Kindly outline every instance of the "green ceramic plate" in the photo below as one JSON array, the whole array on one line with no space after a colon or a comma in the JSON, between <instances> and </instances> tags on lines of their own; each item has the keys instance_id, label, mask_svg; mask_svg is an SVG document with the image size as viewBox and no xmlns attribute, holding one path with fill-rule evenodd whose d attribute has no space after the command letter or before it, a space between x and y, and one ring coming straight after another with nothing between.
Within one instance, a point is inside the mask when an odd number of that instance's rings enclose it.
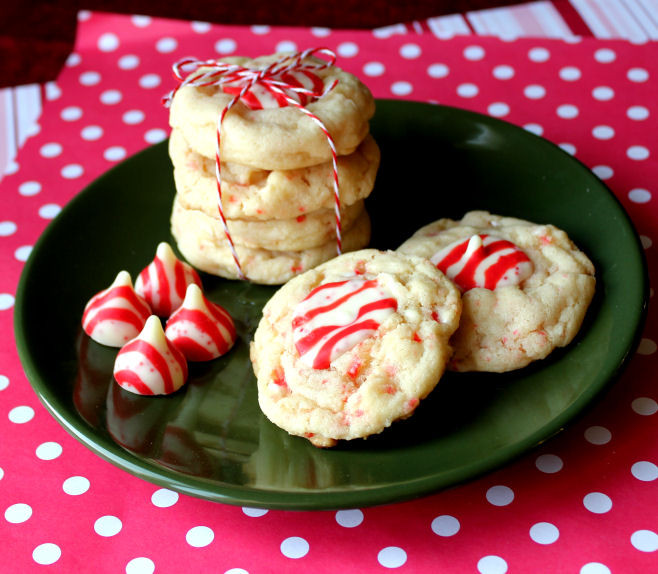
<instances>
[{"instance_id":1,"label":"green ceramic plate","mask_svg":"<svg viewBox=\"0 0 658 574\"><path fill-rule=\"evenodd\" d=\"M66 430L104 459L148 481L205 499L242 505L297 509L355 507L403 500L451 486L502 465L561 430L619 373L635 346L645 311L647 286L643 252L632 224L614 196L589 170L554 145L507 123L458 109L407 102L381 101L371 129L382 150L382 166L368 206L374 224L372 247L395 248L421 225L443 216L458 218L467 210L480 209L558 225L592 258L597 268L597 294L577 340L540 363L511 374L448 374L411 419L397 423L378 436L321 451L271 425L260 412L247 347L271 288L204 276L208 297L224 305L236 319L241 337L235 349L224 358L192 368L190 383L170 397L146 398L127 393L111 382L115 350L99 346L81 334L79 324L84 305L91 295L110 284L118 271L126 268L134 277L153 258L157 242L170 239L168 220L174 189L165 142L125 161L90 185L59 214L36 244L22 274L15 305L16 340L25 371L41 401Z\"/></svg>"}]
</instances>

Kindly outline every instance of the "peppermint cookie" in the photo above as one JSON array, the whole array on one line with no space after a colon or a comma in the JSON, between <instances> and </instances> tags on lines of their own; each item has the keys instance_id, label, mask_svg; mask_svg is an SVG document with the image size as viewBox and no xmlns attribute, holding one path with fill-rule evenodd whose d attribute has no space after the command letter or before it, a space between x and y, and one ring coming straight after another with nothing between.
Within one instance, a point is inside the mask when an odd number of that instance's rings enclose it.
<instances>
[{"instance_id":1,"label":"peppermint cookie","mask_svg":"<svg viewBox=\"0 0 658 574\"><path fill-rule=\"evenodd\" d=\"M231 162L267 170L283 170L296 169L331 161L332 155L326 136L316 123L294 106L288 105L253 109L240 101L227 113L222 124L222 137L220 153L223 162ZM347 155L353 153L369 131L369 119L373 116L375 106L372 94L359 79L335 66L322 66L327 62L310 55L301 63L318 68L293 73L295 83L301 85L311 82L309 89L323 93L321 97L305 105L306 109L320 120L333 137L338 155ZM229 85L221 89L216 85L197 86L187 84L178 89L171 102L170 123L172 128L179 129L196 152L208 158L215 158L217 121L220 114L235 96ZM262 70L289 55L275 54L252 59L241 57L226 57L221 63ZM250 95L272 98L263 90L254 90ZM201 68L195 73L200 76L213 69Z\"/></svg>"},{"instance_id":2,"label":"peppermint cookie","mask_svg":"<svg viewBox=\"0 0 658 574\"><path fill-rule=\"evenodd\" d=\"M211 274L233 279L240 278L227 240L220 221L199 211L184 209L175 201L171 219L171 230L180 252L194 267ZM277 250L249 247L237 244L235 246L245 278L256 283L277 285L284 283L292 277L334 257L337 251L335 238L325 243L305 250ZM370 218L364 209L341 239L343 251L351 251L362 248L367 245L370 239Z\"/></svg>"},{"instance_id":3,"label":"peppermint cookie","mask_svg":"<svg viewBox=\"0 0 658 574\"><path fill-rule=\"evenodd\" d=\"M498 216L482 211L474 211L466 214L460 222L443 218L420 229L397 250L403 253L417 255L428 259L456 283L462 291L463 309L460 327L451 340L455 351L448 368L457 371L480 371L503 372L521 368L533 361L545 358L557 347L564 347L571 342L579 330L595 291L594 266L584 253L575 246L565 232L552 225L538 224L514 218Z\"/></svg>"},{"instance_id":4,"label":"peppermint cookie","mask_svg":"<svg viewBox=\"0 0 658 574\"><path fill-rule=\"evenodd\" d=\"M427 260L398 253L368 249L342 255L290 280L266 304L251 346L251 358L258 381L259 405L270 420L291 434L305 437L317 446L333 446L337 440L360 438L379 433L396 420L408 417L440 380L451 353L449 340L458 325L461 309L460 295L454 285Z\"/></svg>"},{"instance_id":5,"label":"peppermint cookie","mask_svg":"<svg viewBox=\"0 0 658 574\"><path fill-rule=\"evenodd\" d=\"M317 165L291 170L261 170L238 164L222 162L222 193L224 214L229 219L288 219L319 210L334 208L333 172L332 163L328 161ZM213 214L217 214L217 187L215 175L215 160L206 158L193 151L179 130L172 130L169 142L169 151L174 167L174 177L181 204L186 208L197 209ZM353 153L337 158L341 205L351 205L368 196L372 191L380 161L380 151L372 136L368 135Z\"/></svg>"}]
</instances>

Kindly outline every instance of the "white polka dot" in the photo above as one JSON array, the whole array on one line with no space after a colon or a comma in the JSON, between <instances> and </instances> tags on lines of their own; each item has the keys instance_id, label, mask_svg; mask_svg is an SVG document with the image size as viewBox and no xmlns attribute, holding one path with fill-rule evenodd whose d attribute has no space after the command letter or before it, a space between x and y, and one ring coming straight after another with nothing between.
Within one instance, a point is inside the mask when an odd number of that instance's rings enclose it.
<instances>
[{"instance_id":1,"label":"white polka dot","mask_svg":"<svg viewBox=\"0 0 658 574\"><path fill-rule=\"evenodd\" d=\"M592 90L592 97L596 100L598 100L602 102L606 102L610 100L615 97L615 91L611 88L607 86L599 86Z\"/></svg>"},{"instance_id":2,"label":"white polka dot","mask_svg":"<svg viewBox=\"0 0 658 574\"><path fill-rule=\"evenodd\" d=\"M63 450L60 444L56 442L49 441L41 444L36 448L35 453L37 457L42 460L47 461L53 460L57 458L61 455Z\"/></svg>"},{"instance_id":3,"label":"white polka dot","mask_svg":"<svg viewBox=\"0 0 658 574\"><path fill-rule=\"evenodd\" d=\"M421 48L417 44L410 43L402 45L399 52L400 56L406 59L415 59L421 56L422 52Z\"/></svg>"},{"instance_id":4,"label":"white polka dot","mask_svg":"<svg viewBox=\"0 0 658 574\"><path fill-rule=\"evenodd\" d=\"M544 133L544 129L541 125L533 123L530 123L523 126L525 130L534 134L540 136Z\"/></svg>"},{"instance_id":5,"label":"white polka dot","mask_svg":"<svg viewBox=\"0 0 658 574\"><path fill-rule=\"evenodd\" d=\"M586 429L584 433L584 438L590 443L596 445L601 445L606 444L611 441L612 436L611 432L607 428L600 426L591 426Z\"/></svg>"},{"instance_id":6,"label":"white polka dot","mask_svg":"<svg viewBox=\"0 0 658 574\"><path fill-rule=\"evenodd\" d=\"M572 119L578 116L579 110L577 106L570 104L565 104L559 106L556 111L558 116L564 119Z\"/></svg>"},{"instance_id":7,"label":"white polka dot","mask_svg":"<svg viewBox=\"0 0 658 574\"><path fill-rule=\"evenodd\" d=\"M170 507L174 505L178 502L179 498L179 494L176 492L165 488L161 488L153 493L151 497L151 501L154 506L161 508L166 508Z\"/></svg>"},{"instance_id":8,"label":"white polka dot","mask_svg":"<svg viewBox=\"0 0 658 574\"><path fill-rule=\"evenodd\" d=\"M546 94L546 90L543 86L539 85L529 85L524 88L524 94L527 98L532 99L539 99L543 98Z\"/></svg>"},{"instance_id":9,"label":"white polka dot","mask_svg":"<svg viewBox=\"0 0 658 574\"><path fill-rule=\"evenodd\" d=\"M497 117L503 117L509 114L510 108L508 104L501 102L496 102L489 105L487 109L488 113L492 116Z\"/></svg>"},{"instance_id":10,"label":"white polka dot","mask_svg":"<svg viewBox=\"0 0 658 574\"><path fill-rule=\"evenodd\" d=\"M337 52L339 56L343 57L347 57L347 58L356 56L359 52L359 48L358 45L352 42L344 42L339 44L337 48Z\"/></svg>"},{"instance_id":11,"label":"white polka dot","mask_svg":"<svg viewBox=\"0 0 658 574\"><path fill-rule=\"evenodd\" d=\"M579 574L611 574L610 568L601 563L595 562L591 562L586 564L580 569Z\"/></svg>"},{"instance_id":12,"label":"white polka dot","mask_svg":"<svg viewBox=\"0 0 658 574\"><path fill-rule=\"evenodd\" d=\"M363 66L363 70L364 74L370 77L377 77L383 75L386 69L384 65L380 62L368 62Z\"/></svg>"},{"instance_id":13,"label":"white polka dot","mask_svg":"<svg viewBox=\"0 0 658 574\"><path fill-rule=\"evenodd\" d=\"M10 294L6 293L0 293L0 310L7 310L13 307L15 300L14 296Z\"/></svg>"},{"instance_id":14,"label":"white polka dot","mask_svg":"<svg viewBox=\"0 0 658 574\"><path fill-rule=\"evenodd\" d=\"M561 149L572 156L576 154L577 150L574 144L564 142L557 145L561 148Z\"/></svg>"},{"instance_id":15,"label":"white polka dot","mask_svg":"<svg viewBox=\"0 0 658 574\"><path fill-rule=\"evenodd\" d=\"M68 67L73 67L78 66L81 62L82 60L80 54L73 52L67 58L65 64Z\"/></svg>"},{"instance_id":16,"label":"white polka dot","mask_svg":"<svg viewBox=\"0 0 658 574\"><path fill-rule=\"evenodd\" d=\"M0 221L0 236L5 237L9 236L15 233L17 229L17 225L11 221Z\"/></svg>"},{"instance_id":17,"label":"white polka dot","mask_svg":"<svg viewBox=\"0 0 658 574\"><path fill-rule=\"evenodd\" d=\"M640 121L644 120L648 118L650 114L649 110L643 106L635 105L637 106L632 106L627 109L627 117L633 120Z\"/></svg>"},{"instance_id":18,"label":"white polka dot","mask_svg":"<svg viewBox=\"0 0 658 574\"><path fill-rule=\"evenodd\" d=\"M62 120L67 121L75 121L81 118L83 114L82 108L75 106L69 106L61 110L60 116Z\"/></svg>"},{"instance_id":19,"label":"white polka dot","mask_svg":"<svg viewBox=\"0 0 658 574\"><path fill-rule=\"evenodd\" d=\"M117 161L121 160L125 158L127 153L123 147L117 146L113 146L106 149L103 154L104 158L108 161Z\"/></svg>"},{"instance_id":20,"label":"white polka dot","mask_svg":"<svg viewBox=\"0 0 658 574\"><path fill-rule=\"evenodd\" d=\"M627 155L630 159L637 160L644 160L648 158L650 154L649 150L645 146L636 145L628 148L627 151Z\"/></svg>"},{"instance_id":21,"label":"white polka dot","mask_svg":"<svg viewBox=\"0 0 658 574\"><path fill-rule=\"evenodd\" d=\"M427 68L427 72L430 77L435 78L441 78L446 77L449 73L449 67L442 63L434 63Z\"/></svg>"},{"instance_id":22,"label":"white polka dot","mask_svg":"<svg viewBox=\"0 0 658 574\"><path fill-rule=\"evenodd\" d=\"M636 413L643 416L649 416L654 414L658 412L658 402L653 399L646 397L638 397L632 401L631 406L632 410Z\"/></svg>"},{"instance_id":23,"label":"white polka dot","mask_svg":"<svg viewBox=\"0 0 658 574\"><path fill-rule=\"evenodd\" d=\"M40 153L42 157L49 158L57 157L61 154L63 149L61 144L55 142L51 142L43 145L40 149Z\"/></svg>"},{"instance_id":24,"label":"white polka dot","mask_svg":"<svg viewBox=\"0 0 658 574\"><path fill-rule=\"evenodd\" d=\"M646 338L642 338L638 346L637 353L643 355L650 355L655 353L658 347L654 341L650 339ZM651 199L651 194L646 190L634 190L629 192L629 196L635 192L637 192L633 197L637 197L641 194L639 192L645 192L649 197L643 201L638 201L639 202L643 203ZM637 199L633 200L637 201Z\"/></svg>"},{"instance_id":25,"label":"white polka dot","mask_svg":"<svg viewBox=\"0 0 658 574\"><path fill-rule=\"evenodd\" d=\"M631 536L631 544L638 550L644 552L655 552L658 548L658 534L649 530L637 530Z\"/></svg>"},{"instance_id":26,"label":"white polka dot","mask_svg":"<svg viewBox=\"0 0 658 574\"><path fill-rule=\"evenodd\" d=\"M646 461L638 461L632 465L631 470L632 475L637 479L644 482L650 482L658 479L658 466L652 462Z\"/></svg>"},{"instance_id":27,"label":"white polka dot","mask_svg":"<svg viewBox=\"0 0 658 574\"><path fill-rule=\"evenodd\" d=\"M513 78L515 74L514 68L508 65L500 65L495 67L492 71L493 76L497 79L501 80L505 80Z\"/></svg>"},{"instance_id":28,"label":"white polka dot","mask_svg":"<svg viewBox=\"0 0 658 574\"><path fill-rule=\"evenodd\" d=\"M436 534L443 537L449 537L455 535L460 529L460 523L458 519L450 515L440 515L433 519L431 526L432 531Z\"/></svg>"},{"instance_id":29,"label":"white polka dot","mask_svg":"<svg viewBox=\"0 0 658 574\"><path fill-rule=\"evenodd\" d=\"M559 456L551 454L543 454L538 457L535 461L536 468L542 472L549 474L553 474L558 472L562 469L564 465L562 460Z\"/></svg>"},{"instance_id":30,"label":"white polka dot","mask_svg":"<svg viewBox=\"0 0 658 574\"><path fill-rule=\"evenodd\" d=\"M81 74L78 79L81 84L85 86L90 86L97 85L101 80L101 76L99 72L93 71L86 71Z\"/></svg>"},{"instance_id":31,"label":"white polka dot","mask_svg":"<svg viewBox=\"0 0 658 574\"><path fill-rule=\"evenodd\" d=\"M509 570L506 562L502 557L492 555L482 557L478 562L477 567L479 574L504 574Z\"/></svg>"},{"instance_id":32,"label":"white polka dot","mask_svg":"<svg viewBox=\"0 0 658 574\"><path fill-rule=\"evenodd\" d=\"M121 57L118 61L118 68L125 70L130 70L134 69L138 67L140 63L140 58L136 55L132 54L128 54Z\"/></svg>"},{"instance_id":33,"label":"white polka dot","mask_svg":"<svg viewBox=\"0 0 658 574\"><path fill-rule=\"evenodd\" d=\"M45 94L46 100L51 101L56 100L60 98L62 93L60 87L54 82L52 81L45 84Z\"/></svg>"},{"instance_id":34,"label":"white polka dot","mask_svg":"<svg viewBox=\"0 0 658 574\"><path fill-rule=\"evenodd\" d=\"M145 15L134 15L130 18L134 26L141 28L147 27L151 24L152 20L151 16Z\"/></svg>"},{"instance_id":35,"label":"white polka dot","mask_svg":"<svg viewBox=\"0 0 658 574\"><path fill-rule=\"evenodd\" d=\"M4 471L1 467L0 470L0 480L4 478Z\"/></svg>"},{"instance_id":36,"label":"white polka dot","mask_svg":"<svg viewBox=\"0 0 658 574\"><path fill-rule=\"evenodd\" d=\"M581 78L582 74L579 68L572 66L567 66L559 70L559 76L562 80L567 81L576 81Z\"/></svg>"},{"instance_id":37,"label":"white polka dot","mask_svg":"<svg viewBox=\"0 0 658 574\"><path fill-rule=\"evenodd\" d=\"M651 199L651 192L646 189L641 189L633 189L628 192L628 198L634 203L648 203ZM639 353L642 355L650 354L642 351L647 348L645 344L645 349L642 349L642 342L640 342L640 346L637 351ZM653 351L655 353L655 346Z\"/></svg>"},{"instance_id":38,"label":"white polka dot","mask_svg":"<svg viewBox=\"0 0 658 574\"><path fill-rule=\"evenodd\" d=\"M217 41L214 46L214 50L218 53L223 55L228 54L234 53L237 47L237 44L235 40L230 38L224 38Z\"/></svg>"},{"instance_id":39,"label":"white polka dot","mask_svg":"<svg viewBox=\"0 0 658 574\"><path fill-rule=\"evenodd\" d=\"M331 34L331 30L329 28L325 27L312 27L310 31L311 31L311 34L317 37L326 37L330 35Z\"/></svg>"},{"instance_id":40,"label":"white polka dot","mask_svg":"<svg viewBox=\"0 0 658 574\"><path fill-rule=\"evenodd\" d=\"M653 243L652 239L647 236L643 235L640 235L640 240L644 249L648 249L652 247Z\"/></svg>"},{"instance_id":41,"label":"white polka dot","mask_svg":"<svg viewBox=\"0 0 658 574\"><path fill-rule=\"evenodd\" d=\"M141 77L138 82L140 86L145 89L150 89L158 87L161 83L161 79L159 75L152 73L151 74L147 74Z\"/></svg>"},{"instance_id":42,"label":"white polka dot","mask_svg":"<svg viewBox=\"0 0 658 574\"><path fill-rule=\"evenodd\" d=\"M61 549L56 544L50 543L43 543L36 547L32 553L32 557L35 562L41 565L49 565L58 561L61 556Z\"/></svg>"},{"instance_id":43,"label":"white polka dot","mask_svg":"<svg viewBox=\"0 0 658 574\"><path fill-rule=\"evenodd\" d=\"M608 166L604 165L593 166L592 171L593 173L602 180L606 180L611 178L615 174L612 168Z\"/></svg>"},{"instance_id":44,"label":"white polka dot","mask_svg":"<svg viewBox=\"0 0 658 574\"><path fill-rule=\"evenodd\" d=\"M29 422L34 418L35 414L34 410L30 407L24 405L22 406L15 407L9 411L8 416L9 420L13 423L18 424L23 424Z\"/></svg>"},{"instance_id":45,"label":"white polka dot","mask_svg":"<svg viewBox=\"0 0 658 574\"><path fill-rule=\"evenodd\" d=\"M91 17L91 11L87 10L79 10L77 14L77 18L79 22L88 21Z\"/></svg>"},{"instance_id":46,"label":"white polka dot","mask_svg":"<svg viewBox=\"0 0 658 574\"><path fill-rule=\"evenodd\" d=\"M296 559L304 557L309 551L309 544L304 538L298 537L288 537L281 543L280 548L281 553L288 558Z\"/></svg>"},{"instance_id":47,"label":"white polka dot","mask_svg":"<svg viewBox=\"0 0 658 574\"><path fill-rule=\"evenodd\" d=\"M462 97L468 98L475 97L479 92L479 88L475 84L469 83L458 85L457 90L457 94Z\"/></svg>"},{"instance_id":48,"label":"white polka dot","mask_svg":"<svg viewBox=\"0 0 658 574\"><path fill-rule=\"evenodd\" d=\"M144 134L144 138L147 143L154 144L164 141L167 137L167 132L162 129L156 128L148 131Z\"/></svg>"},{"instance_id":49,"label":"white polka dot","mask_svg":"<svg viewBox=\"0 0 658 574\"><path fill-rule=\"evenodd\" d=\"M80 134L82 138L87 141L95 141L99 139L103 136L104 132L103 127L96 125L87 126L81 130Z\"/></svg>"},{"instance_id":50,"label":"white polka dot","mask_svg":"<svg viewBox=\"0 0 658 574\"><path fill-rule=\"evenodd\" d=\"M484 48L481 46L465 46L463 55L466 59L474 62L482 59L485 55Z\"/></svg>"},{"instance_id":51,"label":"white polka dot","mask_svg":"<svg viewBox=\"0 0 658 574\"><path fill-rule=\"evenodd\" d=\"M123 114L122 119L123 122L129 125L135 125L141 123L145 119L145 115L143 111L139 110L129 110Z\"/></svg>"},{"instance_id":52,"label":"white polka dot","mask_svg":"<svg viewBox=\"0 0 658 574\"><path fill-rule=\"evenodd\" d=\"M103 104L108 105L113 105L117 104L122 100L123 96L121 92L117 90L111 89L113 90L108 90L103 92L100 96L100 100Z\"/></svg>"},{"instance_id":53,"label":"white polka dot","mask_svg":"<svg viewBox=\"0 0 658 574\"><path fill-rule=\"evenodd\" d=\"M528 57L531 61L536 62L544 62L550 59L550 52L546 48L540 47L536 47L531 49L528 53Z\"/></svg>"},{"instance_id":54,"label":"white polka dot","mask_svg":"<svg viewBox=\"0 0 658 574\"><path fill-rule=\"evenodd\" d=\"M49 220L54 218L61 212L61 208L59 205L51 203L52 204L46 204L40 207L38 212L40 217L44 219L48 219Z\"/></svg>"},{"instance_id":55,"label":"white polka dot","mask_svg":"<svg viewBox=\"0 0 658 574\"><path fill-rule=\"evenodd\" d=\"M270 33L271 31L271 27L267 25L253 25L250 29L253 34L256 35L266 35Z\"/></svg>"},{"instance_id":56,"label":"white polka dot","mask_svg":"<svg viewBox=\"0 0 658 574\"><path fill-rule=\"evenodd\" d=\"M20 195L25 196L33 196L41 192L42 188L41 183L34 181L28 181L21 184L18 189Z\"/></svg>"},{"instance_id":57,"label":"white polka dot","mask_svg":"<svg viewBox=\"0 0 658 574\"><path fill-rule=\"evenodd\" d=\"M600 63L609 63L613 62L616 58L616 53L611 49L603 48L597 50L594 54L594 59Z\"/></svg>"},{"instance_id":58,"label":"white polka dot","mask_svg":"<svg viewBox=\"0 0 658 574\"><path fill-rule=\"evenodd\" d=\"M559 537L559 530L553 524L546 522L540 522L533 525L530 529L529 533L532 540L539 544L546 545L554 543Z\"/></svg>"},{"instance_id":59,"label":"white polka dot","mask_svg":"<svg viewBox=\"0 0 658 574\"><path fill-rule=\"evenodd\" d=\"M28 246L22 246L16 249L14 253L15 258L19 261L24 262L28 259L32 251L32 246L26 245Z\"/></svg>"},{"instance_id":60,"label":"white polka dot","mask_svg":"<svg viewBox=\"0 0 658 574\"><path fill-rule=\"evenodd\" d=\"M208 546L214 539L214 534L213 530L205 526L197 526L190 529L186 534L186 540L189 545L198 548Z\"/></svg>"},{"instance_id":61,"label":"white polka dot","mask_svg":"<svg viewBox=\"0 0 658 574\"><path fill-rule=\"evenodd\" d=\"M350 510L341 510L337 512L335 517L338 524L344 527L349 528L357 527L362 523L364 519L364 515L362 511L358 509L352 509Z\"/></svg>"},{"instance_id":62,"label":"white polka dot","mask_svg":"<svg viewBox=\"0 0 658 574\"><path fill-rule=\"evenodd\" d=\"M6 390L8 388L10 381L8 377L4 375L0 375L0 391Z\"/></svg>"},{"instance_id":63,"label":"white polka dot","mask_svg":"<svg viewBox=\"0 0 658 574\"><path fill-rule=\"evenodd\" d=\"M245 570L241 568L232 568L224 572L224 574L249 574L248 571Z\"/></svg>"},{"instance_id":64,"label":"white polka dot","mask_svg":"<svg viewBox=\"0 0 658 574\"><path fill-rule=\"evenodd\" d=\"M583 504L588 511L597 514L604 514L611 510L612 506L612 500L605 494L598 492L593 492L587 494L583 499Z\"/></svg>"},{"instance_id":65,"label":"white polka dot","mask_svg":"<svg viewBox=\"0 0 658 574\"><path fill-rule=\"evenodd\" d=\"M120 42L119 38L116 34L108 32L103 34L99 37L97 45L99 50L105 52L109 52L114 51L119 48Z\"/></svg>"},{"instance_id":66,"label":"white polka dot","mask_svg":"<svg viewBox=\"0 0 658 574\"><path fill-rule=\"evenodd\" d=\"M296 43L289 40L285 40L280 42L276 45L275 52L297 52L298 50Z\"/></svg>"},{"instance_id":67,"label":"white polka dot","mask_svg":"<svg viewBox=\"0 0 658 574\"><path fill-rule=\"evenodd\" d=\"M161 53L170 53L176 50L178 46L178 43L176 39L172 37L163 37L156 42L156 50Z\"/></svg>"},{"instance_id":68,"label":"white polka dot","mask_svg":"<svg viewBox=\"0 0 658 574\"><path fill-rule=\"evenodd\" d=\"M13 174L18 171L20 167L18 163L14 160L10 160L6 166L5 165L4 174L7 175Z\"/></svg>"},{"instance_id":69,"label":"white polka dot","mask_svg":"<svg viewBox=\"0 0 658 574\"><path fill-rule=\"evenodd\" d=\"M80 177L84 172L83 167L78 164L68 164L62 168L60 172L61 176L67 179L74 179Z\"/></svg>"},{"instance_id":70,"label":"white polka dot","mask_svg":"<svg viewBox=\"0 0 658 574\"><path fill-rule=\"evenodd\" d=\"M251 517L261 517L267 514L269 510L265 509L248 507L242 507L242 510L245 515Z\"/></svg>"},{"instance_id":71,"label":"white polka dot","mask_svg":"<svg viewBox=\"0 0 658 574\"><path fill-rule=\"evenodd\" d=\"M64 481L62 487L64 492L69 495L73 496L77 496L85 493L89 490L90 486L90 481L86 477L80 476L72 476Z\"/></svg>"},{"instance_id":72,"label":"white polka dot","mask_svg":"<svg viewBox=\"0 0 658 574\"><path fill-rule=\"evenodd\" d=\"M125 570L126 574L153 574L155 571L155 566L154 562L150 559L146 557L138 557L129 561L126 566Z\"/></svg>"},{"instance_id":73,"label":"white polka dot","mask_svg":"<svg viewBox=\"0 0 658 574\"><path fill-rule=\"evenodd\" d=\"M110 537L114 536L120 532L122 528L122 522L117 516L107 515L97 519L94 524L94 529L97 534L104 537Z\"/></svg>"},{"instance_id":74,"label":"white polka dot","mask_svg":"<svg viewBox=\"0 0 658 574\"><path fill-rule=\"evenodd\" d=\"M488 489L486 493L486 498L489 503L495 506L505 506L510 504L514 499L514 493L512 489L503 485L496 485Z\"/></svg>"},{"instance_id":75,"label":"white polka dot","mask_svg":"<svg viewBox=\"0 0 658 574\"><path fill-rule=\"evenodd\" d=\"M407 560L407 554L403 549L394 546L390 546L379 551L377 558L379 563L386 568L398 568L405 564Z\"/></svg>"},{"instance_id":76,"label":"white polka dot","mask_svg":"<svg viewBox=\"0 0 658 574\"><path fill-rule=\"evenodd\" d=\"M410 94L413 90L413 86L409 82L403 81L399 81L391 84L391 92L396 95L401 96L405 96Z\"/></svg>"},{"instance_id":77,"label":"white polka dot","mask_svg":"<svg viewBox=\"0 0 658 574\"><path fill-rule=\"evenodd\" d=\"M640 83L645 82L649 79L649 73L646 69L640 68L630 68L627 73L627 78L631 81Z\"/></svg>"},{"instance_id":78,"label":"white polka dot","mask_svg":"<svg viewBox=\"0 0 658 574\"><path fill-rule=\"evenodd\" d=\"M4 516L6 521L13 524L17 524L25 522L32 516L32 509L29 505L22 503L17 503L8 507L5 512Z\"/></svg>"},{"instance_id":79,"label":"white polka dot","mask_svg":"<svg viewBox=\"0 0 658 574\"><path fill-rule=\"evenodd\" d=\"M615 131L611 126L602 125L598 126L595 126L592 131L592 135L597 139L602 140L608 140L614 137Z\"/></svg>"}]
</instances>

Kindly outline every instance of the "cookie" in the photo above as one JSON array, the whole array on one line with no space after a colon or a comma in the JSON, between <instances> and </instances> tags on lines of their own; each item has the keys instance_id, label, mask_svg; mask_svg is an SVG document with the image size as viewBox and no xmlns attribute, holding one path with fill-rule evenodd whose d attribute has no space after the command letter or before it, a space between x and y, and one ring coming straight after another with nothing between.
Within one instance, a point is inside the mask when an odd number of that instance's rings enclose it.
<instances>
[{"instance_id":1,"label":"cookie","mask_svg":"<svg viewBox=\"0 0 658 574\"><path fill-rule=\"evenodd\" d=\"M238 272L222 227L219 221L198 211L186 210L175 204L171 215L171 230L179 250L188 261L197 268L211 274L233 279L238 278ZM336 256L336 241L333 239L322 245L301 251L280 251L235 245L242 269L247 279L257 283L277 285L285 282L294 276ZM370 218L364 209L352 226L342 237L343 252L359 249L367 245L370 238Z\"/></svg>"},{"instance_id":2,"label":"cookie","mask_svg":"<svg viewBox=\"0 0 658 574\"><path fill-rule=\"evenodd\" d=\"M403 253L416 255L429 259L462 286L463 309L460 327L451 340L455 351L448 368L457 371L478 371L505 372L524 367L531 362L545 358L556 348L568 345L578 332L595 291L595 269L588 257L574 245L565 232L555 226L495 215L482 211L474 211L466 214L460 222L442 218L420 229L397 250ZM489 258L482 262L481 255Z\"/></svg>"},{"instance_id":3,"label":"cookie","mask_svg":"<svg viewBox=\"0 0 658 574\"><path fill-rule=\"evenodd\" d=\"M283 170L296 169L331 161L332 156L326 135L315 122L294 106L253 110L239 101L226 115L222 124L220 157L225 161L267 170ZM312 72L327 89L336 81L335 86L320 98L305 105L306 109L320 119L333 138L339 156L353 153L369 132L369 119L373 116L375 107L373 96L366 86L354 75L333 66ZM170 110L170 126L180 130L196 152L208 158L215 158L217 122L222 110L230 103L234 96L223 91L216 85L200 87L185 84L174 95ZM262 69L282 58L286 54L276 54L252 59L241 57L226 57L223 62L245 67ZM325 61L310 56L305 62L321 64Z\"/></svg>"},{"instance_id":4,"label":"cookie","mask_svg":"<svg viewBox=\"0 0 658 574\"><path fill-rule=\"evenodd\" d=\"M334 209L333 169L331 161L301 169L267 171L228 162L221 163L223 210L228 219L288 219L322 209ZM215 161L201 156L192 150L179 130L172 130L169 142L169 151L174 167L174 176L181 203L185 208L202 210L209 214L217 208L217 188L215 176ZM372 191L380 161L380 151L372 136L368 135L352 154L337 159L341 205L350 205L367 197Z\"/></svg>"},{"instance_id":5,"label":"cookie","mask_svg":"<svg viewBox=\"0 0 658 574\"><path fill-rule=\"evenodd\" d=\"M396 420L408 417L440 380L451 353L449 339L458 326L461 308L460 294L454 285L427 260L399 253L365 249L337 257L291 280L278 290L265 306L250 349L250 355L258 383L259 403L263 412L271 421L291 434L305 437L317 446L333 446L337 440L349 440L379 433Z\"/></svg>"}]
</instances>

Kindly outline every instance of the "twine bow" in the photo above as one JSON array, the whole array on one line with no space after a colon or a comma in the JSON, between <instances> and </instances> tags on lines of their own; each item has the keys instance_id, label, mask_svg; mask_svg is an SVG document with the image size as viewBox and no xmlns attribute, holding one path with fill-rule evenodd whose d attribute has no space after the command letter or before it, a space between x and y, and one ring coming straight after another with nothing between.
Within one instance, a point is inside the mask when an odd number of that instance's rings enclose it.
<instances>
[{"instance_id":1,"label":"twine bow","mask_svg":"<svg viewBox=\"0 0 658 574\"><path fill-rule=\"evenodd\" d=\"M337 250L339 255L342 251L341 217L336 145L332 136L320 118L307 109L306 105L323 97L337 85L337 79L327 86L315 72L332 67L336 60L335 52L325 48L314 48L283 57L260 69L246 67L210 59L203 61L185 57L173 65L173 73L179 83L163 100L164 106L169 107L177 91L184 86L204 87L217 86L224 92L234 96L221 112L217 122L215 154L215 168L220 218L240 279L245 278L225 217L222 202L220 145L222 124L227 113L239 102L254 110L277 108L292 106L298 109L314 122L323 132L331 150L333 173L333 184ZM319 63L306 61L310 56L323 55L330 58Z\"/></svg>"}]
</instances>

